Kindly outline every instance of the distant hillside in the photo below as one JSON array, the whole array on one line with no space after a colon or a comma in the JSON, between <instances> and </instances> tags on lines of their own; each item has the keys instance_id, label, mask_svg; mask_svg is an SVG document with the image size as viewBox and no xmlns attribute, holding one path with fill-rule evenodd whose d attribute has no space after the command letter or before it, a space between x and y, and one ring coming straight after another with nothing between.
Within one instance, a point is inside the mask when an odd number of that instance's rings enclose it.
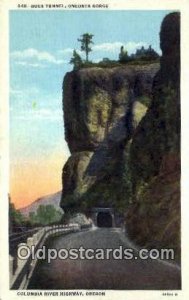
<instances>
[{"instance_id":1,"label":"distant hillside","mask_svg":"<svg viewBox=\"0 0 189 300\"><path fill-rule=\"evenodd\" d=\"M60 208L59 203L60 205L61 195L62 191L57 192L57 193L45 196L38 199L29 205L25 207L20 209L20 211L24 216L28 217L30 212L36 212L39 206L42 205L53 205L63 213L63 210Z\"/></svg>"}]
</instances>

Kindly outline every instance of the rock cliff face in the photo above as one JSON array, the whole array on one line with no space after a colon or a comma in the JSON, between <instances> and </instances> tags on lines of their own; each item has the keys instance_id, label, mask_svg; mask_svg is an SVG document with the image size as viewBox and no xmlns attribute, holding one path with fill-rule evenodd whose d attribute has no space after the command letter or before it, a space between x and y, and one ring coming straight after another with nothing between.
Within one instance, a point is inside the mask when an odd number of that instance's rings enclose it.
<instances>
[{"instance_id":1,"label":"rock cliff face","mask_svg":"<svg viewBox=\"0 0 189 300\"><path fill-rule=\"evenodd\" d=\"M116 123L121 120L125 121L124 118L131 105L138 100L140 102L142 97L151 97L152 84L154 76L159 68L156 64L141 66L126 66L109 69L95 68L87 68L67 73L64 79L63 92L64 90L63 102L66 140L70 149L71 153L82 151L95 151L99 145L106 139L108 135L110 139L115 140L116 135L118 139L122 139L122 135L125 135L125 122Z\"/></svg>"},{"instance_id":2,"label":"rock cliff face","mask_svg":"<svg viewBox=\"0 0 189 300\"><path fill-rule=\"evenodd\" d=\"M93 206L112 207L125 215L126 228L129 236L139 244L148 247L166 247L174 248L177 258L179 258L180 236L180 21L178 13L172 13L165 17L161 26L160 41L162 56L159 69L159 64L134 65L125 65L113 68L87 68L67 73L64 79L63 92L63 103L65 127L65 135L71 154L63 169L63 194L61 206L66 211L87 211Z\"/></svg>"},{"instance_id":3,"label":"rock cliff face","mask_svg":"<svg viewBox=\"0 0 189 300\"><path fill-rule=\"evenodd\" d=\"M159 68L158 63L146 65L136 66L127 66L112 68L89 68L67 73L64 79L63 92L64 90L63 101L66 140L70 149L71 155L63 169L63 207L74 208L89 207L93 205L111 206L115 204L111 197L107 195L112 181L117 182L116 177L122 177L122 168L120 164L123 164L123 149L126 142L130 139L143 116L144 116L152 96L152 87L153 79Z\"/></svg>"},{"instance_id":4,"label":"rock cliff face","mask_svg":"<svg viewBox=\"0 0 189 300\"><path fill-rule=\"evenodd\" d=\"M129 162L131 173L131 180L133 187L133 203L127 211L126 223L128 232L137 243L151 247L170 247L175 249L175 253L179 258L180 236L180 87L180 21L178 13L172 13L165 17L161 27L160 37L160 41L162 52L162 56L160 69L155 78L153 92L153 99L150 107L147 113L139 125L136 131L131 144L129 156Z\"/></svg>"}]
</instances>

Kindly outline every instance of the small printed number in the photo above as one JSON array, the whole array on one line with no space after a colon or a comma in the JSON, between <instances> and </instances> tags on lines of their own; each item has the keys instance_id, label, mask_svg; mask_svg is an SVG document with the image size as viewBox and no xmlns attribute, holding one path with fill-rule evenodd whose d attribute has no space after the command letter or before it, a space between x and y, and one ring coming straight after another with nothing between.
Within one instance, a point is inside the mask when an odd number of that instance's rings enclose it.
<instances>
[{"instance_id":1,"label":"small printed number","mask_svg":"<svg viewBox=\"0 0 189 300\"><path fill-rule=\"evenodd\" d=\"M18 4L18 8L27 8L27 5L25 4Z\"/></svg>"},{"instance_id":2,"label":"small printed number","mask_svg":"<svg viewBox=\"0 0 189 300\"><path fill-rule=\"evenodd\" d=\"M165 292L161 294L164 296L178 296L178 293Z\"/></svg>"}]
</instances>

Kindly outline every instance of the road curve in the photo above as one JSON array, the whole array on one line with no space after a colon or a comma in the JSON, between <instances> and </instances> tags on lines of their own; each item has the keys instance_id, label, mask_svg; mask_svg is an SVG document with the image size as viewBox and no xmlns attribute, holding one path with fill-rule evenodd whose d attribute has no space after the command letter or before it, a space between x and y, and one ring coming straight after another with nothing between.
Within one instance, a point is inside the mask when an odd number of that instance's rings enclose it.
<instances>
[{"instance_id":1,"label":"road curve","mask_svg":"<svg viewBox=\"0 0 189 300\"><path fill-rule=\"evenodd\" d=\"M168 264L155 260L143 260L139 259L129 260L116 260L112 259L106 260L70 260L72 259L62 260L58 259L52 260L50 264L44 260L39 262L31 279L28 289L101 289L124 290L176 290L181 288L181 278L179 269ZM48 242L47 247L58 249L64 248L68 249L75 248L82 246L87 249L90 248L95 249L102 248L104 249L109 248L116 249L123 245L123 249L131 247L130 241L125 236L121 229L113 228L96 228L96 229L53 238Z\"/></svg>"}]
</instances>

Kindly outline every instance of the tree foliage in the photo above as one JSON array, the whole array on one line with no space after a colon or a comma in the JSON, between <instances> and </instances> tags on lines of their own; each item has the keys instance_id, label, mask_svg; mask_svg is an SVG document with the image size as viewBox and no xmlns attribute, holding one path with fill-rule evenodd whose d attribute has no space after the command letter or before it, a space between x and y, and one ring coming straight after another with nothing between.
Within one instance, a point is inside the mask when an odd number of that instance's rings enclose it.
<instances>
[{"instance_id":1,"label":"tree foliage","mask_svg":"<svg viewBox=\"0 0 189 300\"><path fill-rule=\"evenodd\" d=\"M62 213L58 210L52 205L40 205L38 208L36 213L34 212L30 212L29 216L30 220L33 224L37 224L46 225L54 223L60 221L61 217L62 217Z\"/></svg>"},{"instance_id":2,"label":"tree foliage","mask_svg":"<svg viewBox=\"0 0 189 300\"><path fill-rule=\"evenodd\" d=\"M88 58L89 54L92 50L91 46L89 45L93 44L93 43L92 39L94 35L87 33L83 33L85 34L81 35L81 38L77 40L80 42L81 42L81 51L84 51L86 54L86 62L88 62Z\"/></svg>"},{"instance_id":3,"label":"tree foliage","mask_svg":"<svg viewBox=\"0 0 189 300\"><path fill-rule=\"evenodd\" d=\"M120 51L119 57L119 61L122 63L129 61L129 58L128 53L125 49L124 51L124 46L121 46Z\"/></svg>"},{"instance_id":4,"label":"tree foliage","mask_svg":"<svg viewBox=\"0 0 189 300\"><path fill-rule=\"evenodd\" d=\"M20 213L20 211L16 209L14 203L11 202L10 197L9 200L9 220L12 227L21 225L23 224L25 220L24 216Z\"/></svg>"},{"instance_id":5,"label":"tree foliage","mask_svg":"<svg viewBox=\"0 0 189 300\"><path fill-rule=\"evenodd\" d=\"M138 49L137 48L136 53L131 55L131 59L135 59L148 60L155 60L159 58L159 54L153 49L151 45L146 49L145 49L143 45L140 49Z\"/></svg>"},{"instance_id":6,"label":"tree foliage","mask_svg":"<svg viewBox=\"0 0 189 300\"><path fill-rule=\"evenodd\" d=\"M159 54L151 47L151 45L147 48L146 49L143 45L140 49L137 49L135 53L130 55L128 55L128 53L125 49L124 51L124 46L121 46L119 56L119 62L122 63L132 62L136 62L137 64L143 61L151 61L156 60L159 58Z\"/></svg>"},{"instance_id":7,"label":"tree foliage","mask_svg":"<svg viewBox=\"0 0 189 300\"><path fill-rule=\"evenodd\" d=\"M82 60L80 56L74 48L73 55L73 56L70 61L71 62L69 63L74 65L74 70L78 70L81 66L82 64Z\"/></svg>"}]
</instances>

